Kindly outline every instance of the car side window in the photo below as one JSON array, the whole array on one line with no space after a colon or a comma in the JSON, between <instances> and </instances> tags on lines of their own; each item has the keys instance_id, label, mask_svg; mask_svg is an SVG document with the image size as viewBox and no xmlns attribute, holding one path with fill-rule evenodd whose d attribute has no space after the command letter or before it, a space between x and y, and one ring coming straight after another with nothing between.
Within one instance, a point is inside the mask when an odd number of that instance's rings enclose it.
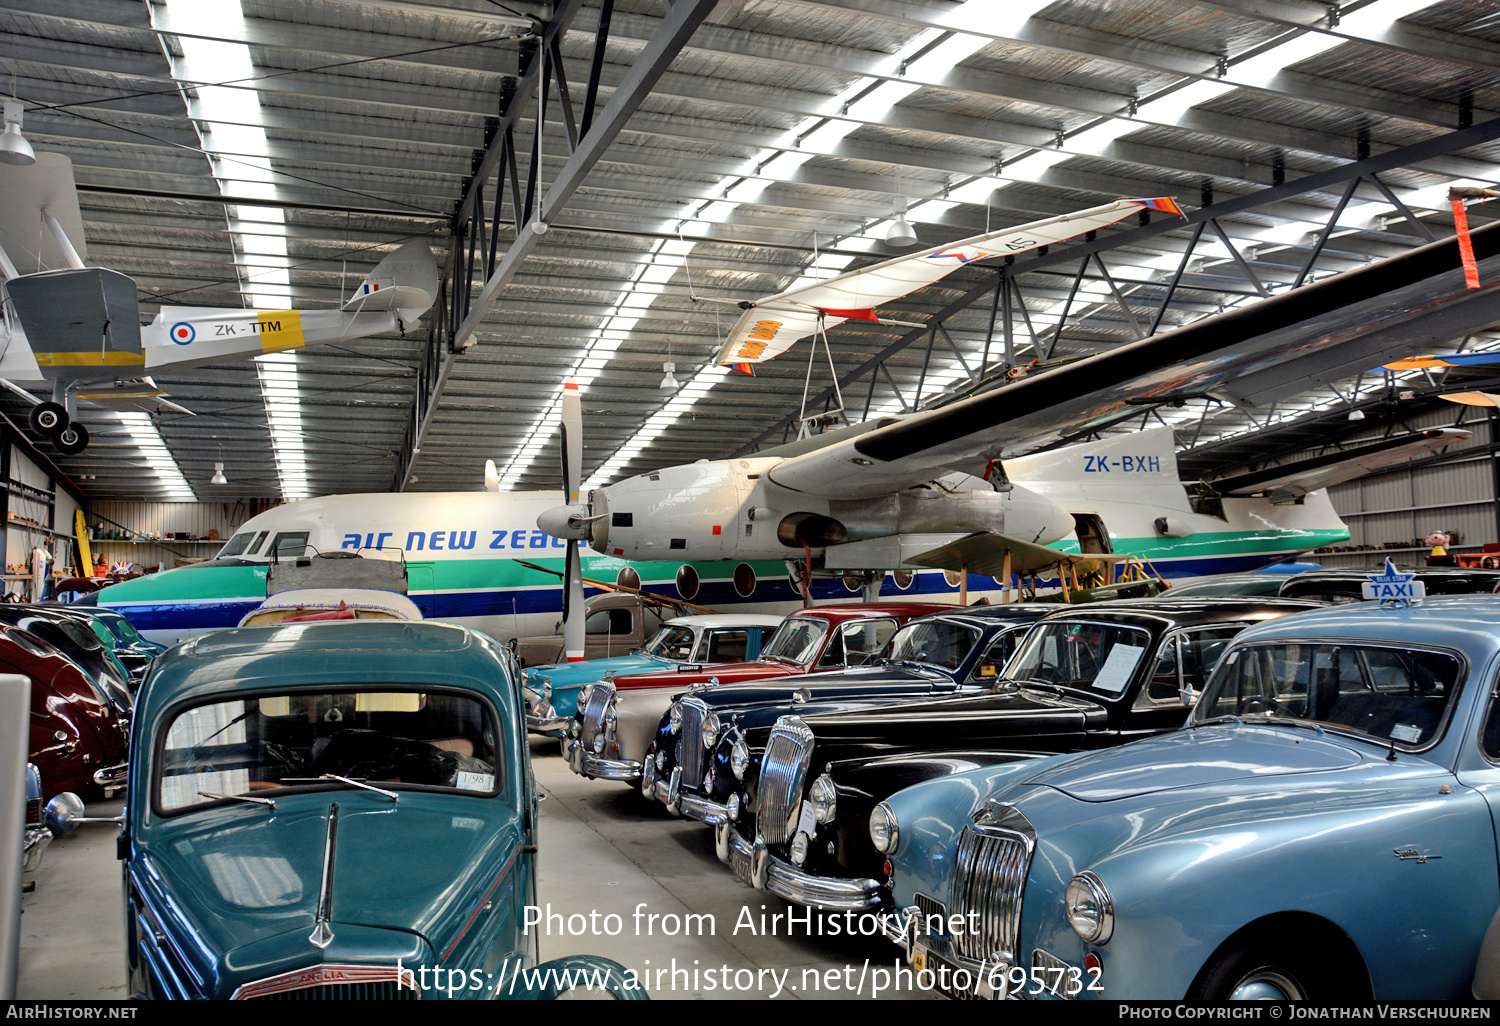
<instances>
[{"instance_id":1,"label":"car side window","mask_svg":"<svg viewBox=\"0 0 1500 1026\"><path fill-rule=\"evenodd\" d=\"M1133 708L1139 710L1184 705L1183 693L1195 696L1201 692L1220 656L1245 625L1238 624L1174 631L1166 637L1159 648L1156 664L1150 677L1136 699Z\"/></svg>"},{"instance_id":2,"label":"car side window","mask_svg":"<svg viewBox=\"0 0 1500 1026\"><path fill-rule=\"evenodd\" d=\"M708 640L708 651L704 661L713 662L738 662L746 659L748 631L742 630L711 631Z\"/></svg>"},{"instance_id":3,"label":"car side window","mask_svg":"<svg viewBox=\"0 0 1500 1026\"><path fill-rule=\"evenodd\" d=\"M1014 654L1026 632L1026 628L1019 628L1004 631L991 640L988 647L975 664L970 676L970 681L982 683L1000 678L1006 665Z\"/></svg>"},{"instance_id":4,"label":"car side window","mask_svg":"<svg viewBox=\"0 0 1500 1026\"><path fill-rule=\"evenodd\" d=\"M589 635L624 635L632 632L632 623L631 612L627 609L597 610L588 616L585 622L585 633Z\"/></svg>"},{"instance_id":5,"label":"car side window","mask_svg":"<svg viewBox=\"0 0 1500 1026\"><path fill-rule=\"evenodd\" d=\"M882 651L896 630L896 621L887 619L879 619L846 624L840 629L840 636L843 642L846 660L846 664L851 666L863 664Z\"/></svg>"}]
</instances>

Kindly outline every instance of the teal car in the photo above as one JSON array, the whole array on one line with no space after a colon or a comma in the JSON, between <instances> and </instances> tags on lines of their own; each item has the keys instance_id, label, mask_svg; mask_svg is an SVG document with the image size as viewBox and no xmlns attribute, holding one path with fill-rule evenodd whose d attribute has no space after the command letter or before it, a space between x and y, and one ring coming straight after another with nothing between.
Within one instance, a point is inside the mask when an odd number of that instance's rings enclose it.
<instances>
[{"instance_id":1,"label":"teal car","mask_svg":"<svg viewBox=\"0 0 1500 1026\"><path fill-rule=\"evenodd\" d=\"M536 906L537 802L522 718L519 672L507 648L467 628L430 622L354 621L292 624L206 633L158 658L140 694L118 853L125 863L128 992L134 998L286 999L539 997L576 984L626 997L642 996L616 963L581 956L536 967L536 930L528 930L527 910ZM57 833L76 828L81 808L62 796L49 805L48 823Z\"/></svg>"},{"instance_id":2,"label":"teal car","mask_svg":"<svg viewBox=\"0 0 1500 1026\"><path fill-rule=\"evenodd\" d=\"M780 615L749 614L708 614L670 619L640 649L624 656L533 667L526 669L527 728L533 732L561 736L576 716L579 695L586 686L621 676L662 671L677 665L699 668L704 665L750 661L758 659L762 642L785 618Z\"/></svg>"},{"instance_id":3,"label":"teal car","mask_svg":"<svg viewBox=\"0 0 1500 1026\"><path fill-rule=\"evenodd\" d=\"M106 647L110 649L129 673L134 683L142 679L154 658L166 651L167 646L152 642L142 637L124 616L115 611L95 606L75 606L68 607L69 611L77 613L87 618L94 633Z\"/></svg>"}]
</instances>

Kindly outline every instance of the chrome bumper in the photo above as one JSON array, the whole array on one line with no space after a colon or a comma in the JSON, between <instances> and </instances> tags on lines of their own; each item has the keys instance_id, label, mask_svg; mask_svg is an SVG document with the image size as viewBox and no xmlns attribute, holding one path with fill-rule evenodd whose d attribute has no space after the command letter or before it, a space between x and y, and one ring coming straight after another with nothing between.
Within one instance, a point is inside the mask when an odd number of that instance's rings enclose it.
<instances>
[{"instance_id":1,"label":"chrome bumper","mask_svg":"<svg viewBox=\"0 0 1500 1026\"><path fill-rule=\"evenodd\" d=\"M565 730L574 718L570 716L565 717L557 715L551 703L538 697L535 701L528 698L525 722L528 731L535 733L552 733L559 730Z\"/></svg>"},{"instance_id":2,"label":"chrome bumper","mask_svg":"<svg viewBox=\"0 0 1500 1026\"><path fill-rule=\"evenodd\" d=\"M643 766L639 761L605 759L584 751L581 742L575 739L565 741L565 757L574 772L587 777L598 779L634 782L640 778Z\"/></svg>"},{"instance_id":3,"label":"chrome bumper","mask_svg":"<svg viewBox=\"0 0 1500 1026\"><path fill-rule=\"evenodd\" d=\"M106 790L106 798L115 790L121 788L125 785L128 767L128 763L122 763L111 766L104 767L94 772L92 780Z\"/></svg>"},{"instance_id":4,"label":"chrome bumper","mask_svg":"<svg viewBox=\"0 0 1500 1026\"><path fill-rule=\"evenodd\" d=\"M727 819L727 808L725 804L716 802L711 799L692 793L684 793L679 796L680 811L683 816L701 821L715 827Z\"/></svg>"},{"instance_id":5,"label":"chrome bumper","mask_svg":"<svg viewBox=\"0 0 1500 1026\"><path fill-rule=\"evenodd\" d=\"M716 854L743 881L760 890L775 894L789 901L812 907L840 911L873 909L883 904L879 882L871 878L830 878L808 873L771 854L764 844L745 840L728 821L721 820L715 827Z\"/></svg>"},{"instance_id":6,"label":"chrome bumper","mask_svg":"<svg viewBox=\"0 0 1500 1026\"><path fill-rule=\"evenodd\" d=\"M31 872L37 869L41 863L43 855L52 838L51 832L45 826L35 826L26 828L24 844L23 872Z\"/></svg>"}]
</instances>

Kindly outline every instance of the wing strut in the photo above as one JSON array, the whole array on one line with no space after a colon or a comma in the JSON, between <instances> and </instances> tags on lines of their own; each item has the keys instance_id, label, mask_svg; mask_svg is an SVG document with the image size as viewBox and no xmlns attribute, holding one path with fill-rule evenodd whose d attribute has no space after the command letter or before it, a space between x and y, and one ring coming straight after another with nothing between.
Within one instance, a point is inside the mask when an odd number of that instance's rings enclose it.
<instances>
[{"instance_id":1,"label":"wing strut","mask_svg":"<svg viewBox=\"0 0 1500 1026\"><path fill-rule=\"evenodd\" d=\"M812 429L817 422L832 423L829 419L843 416L846 422L844 402L825 329L826 317L828 312L820 309L817 313L817 325L812 346L809 352L809 363L806 374L799 418L798 440L805 439L813 433ZM810 390L810 382L819 339L822 344L830 369L837 405L836 409L810 415L807 406ZM842 311L846 316L850 311Z\"/></svg>"}]
</instances>

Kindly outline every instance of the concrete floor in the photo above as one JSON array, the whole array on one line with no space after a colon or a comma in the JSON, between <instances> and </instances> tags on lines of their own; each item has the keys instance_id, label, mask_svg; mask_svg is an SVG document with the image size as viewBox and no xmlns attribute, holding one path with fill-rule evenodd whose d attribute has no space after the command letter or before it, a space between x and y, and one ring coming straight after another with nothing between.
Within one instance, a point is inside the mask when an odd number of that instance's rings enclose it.
<instances>
[{"instance_id":1,"label":"concrete floor","mask_svg":"<svg viewBox=\"0 0 1500 1026\"><path fill-rule=\"evenodd\" d=\"M540 807L539 907L568 915L598 911L599 932L575 936L555 927L540 938L543 960L578 952L612 957L647 981L653 999L777 996L782 999L871 997L874 984L891 977L899 952L880 938L810 937L799 924L793 936L761 936L761 919L794 907L740 884L714 856L711 831L699 823L676 819L620 784L585 780L571 773L557 754L556 742L534 739L532 747L536 778L546 797ZM120 869L114 853L114 830L95 826L53 841L35 878L36 892L24 896L18 998L116 999L124 997L123 909ZM713 914L712 936L665 936L674 920L690 912ZM617 936L603 935L604 916L618 914L622 928ZM117 815L120 802L90 805L89 815ZM927 997L904 990L879 996ZM735 987L727 992L721 982L727 975ZM634 912L643 904L639 931ZM853 993L864 974L862 993Z\"/></svg>"}]
</instances>

